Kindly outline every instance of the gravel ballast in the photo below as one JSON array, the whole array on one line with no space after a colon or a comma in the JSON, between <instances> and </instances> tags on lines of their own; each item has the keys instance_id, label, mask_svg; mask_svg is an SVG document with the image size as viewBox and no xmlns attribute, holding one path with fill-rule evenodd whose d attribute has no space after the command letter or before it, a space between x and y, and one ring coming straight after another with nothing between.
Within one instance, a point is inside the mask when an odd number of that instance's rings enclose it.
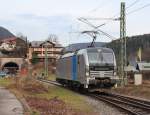
<instances>
[{"instance_id":1,"label":"gravel ballast","mask_svg":"<svg viewBox=\"0 0 150 115\"><path fill-rule=\"evenodd\" d=\"M120 111L116 108L108 104L98 100L94 99L90 97L85 96L87 103L88 103L94 107L94 112L99 113L99 115L128 115Z\"/></svg>"}]
</instances>

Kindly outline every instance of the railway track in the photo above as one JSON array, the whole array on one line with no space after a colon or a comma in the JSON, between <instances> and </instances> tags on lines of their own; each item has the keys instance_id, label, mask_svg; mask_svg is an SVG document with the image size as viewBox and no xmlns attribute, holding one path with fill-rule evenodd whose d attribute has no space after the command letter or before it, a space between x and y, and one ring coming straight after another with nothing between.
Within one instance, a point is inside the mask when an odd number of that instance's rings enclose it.
<instances>
[{"instance_id":1,"label":"railway track","mask_svg":"<svg viewBox=\"0 0 150 115\"><path fill-rule=\"evenodd\" d=\"M38 80L45 83L52 84L57 86L61 86L62 88L62 85L55 81L51 80L39 79Z\"/></svg>"},{"instance_id":2,"label":"railway track","mask_svg":"<svg viewBox=\"0 0 150 115\"><path fill-rule=\"evenodd\" d=\"M96 93L86 93L85 95L89 96L98 100L105 102L114 106L117 108L121 109L121 110L130 115L150 115L150 101L142 100L133 98L133 97L126 96L118 94L113 93L109 93L103 92L105 93L94 92ZM51 84L58 86L63 87L63 86L55 81L50 80L38 79L39 81Z\"/></svg>"},{"instance_id":3,"label":"railway track","mask_svg":"<svg viewBox=\"0 0 150 115\"><path fill-rule=\"evenodd\" d=\"M110 95L116 97L121 98L127 101L131 101L136 103L142 105L146 106L150 108L150 101L148 100L146 100L142 99L144 100L135 98L128 96L123 95L112 93L108 95Z\"/></svg>"},{"instance_id":4,"label":"railway track","mask_svg":"<svg viewBox=\"0 0 150 115\"><path fill-rule=\"evenodd\" d=\"M150 115L150 103L145 101L142 102L142 100L135 99L133 98L129 98L125 96L117 94L105 93L103 94L93 93L88 95L99 100L103 101L116 107L123 110L125 112L129 114L130 115Z\"/></svg>"}]
</instances>

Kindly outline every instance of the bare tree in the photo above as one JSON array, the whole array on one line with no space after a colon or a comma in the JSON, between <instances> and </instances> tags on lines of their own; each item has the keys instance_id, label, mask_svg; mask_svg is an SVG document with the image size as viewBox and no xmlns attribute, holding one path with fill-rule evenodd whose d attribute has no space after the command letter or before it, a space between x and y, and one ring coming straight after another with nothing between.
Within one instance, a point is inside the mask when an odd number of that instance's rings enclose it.
<instances>
[{"instance_id":1,"label":"bare tree","mask_svg":"<svg viewBox=\"0 0 150 115\"><path fill-rule=\"evenodd\" d=\"M50 34L47 39L49 41L54 43L58 43L58 36L54 34Z\"/></svg>"},{"instance_id":2,"label":"bare tree","mask_svg":"<svg viewBox=\"0 0 150 115\"><path fill-rule=\"evenodd\" d=\"M26 41L27 37L20 32L16 34L17 37L22 39Z\"/></svg>"}]
</instances>

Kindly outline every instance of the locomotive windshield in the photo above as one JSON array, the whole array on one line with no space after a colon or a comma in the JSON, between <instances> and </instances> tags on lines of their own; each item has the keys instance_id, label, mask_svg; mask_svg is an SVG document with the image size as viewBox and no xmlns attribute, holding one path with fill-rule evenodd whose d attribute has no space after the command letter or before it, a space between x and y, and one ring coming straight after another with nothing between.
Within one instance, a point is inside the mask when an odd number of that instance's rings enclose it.
<instances>
[{"instance_id":1,"label":"locomotive windshield","mask_svg":"<svg viewBox=\"0 0 150 115\"><path fill-rule=\"evenodd\" d=\"M100 63L103 64L113 64L114 62L114 58L113 53L107 52L88 52L88 55L89 63L93 64L92 63L96 64L94 63L98 64Z\"/></svg>"}]
</instances>

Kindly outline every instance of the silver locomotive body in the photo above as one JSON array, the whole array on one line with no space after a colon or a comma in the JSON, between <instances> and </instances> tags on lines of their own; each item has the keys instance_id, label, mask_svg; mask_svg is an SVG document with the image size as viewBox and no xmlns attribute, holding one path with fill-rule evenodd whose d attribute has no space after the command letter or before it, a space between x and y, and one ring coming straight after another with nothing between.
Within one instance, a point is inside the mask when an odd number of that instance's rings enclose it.
<instances>
[{"instance_id":1,"label":"silver locomotive body","mask_svg":"<svg viewBox=\"0 0 150 115\"><path fill-rule=\"evenodd\" d=\"M78 51L77 52L64 54L58 61L57 66L57 76L56 80L62 84L68 85L72 87L77 87L92 88L90 89L97 88L102 88L111 87L115 85L117 80L115 75L116 69L116 62L114 53L112 49L106 48L96 47L98 48L90 48L82 49Z\"/></svg>"}]
</instances>

